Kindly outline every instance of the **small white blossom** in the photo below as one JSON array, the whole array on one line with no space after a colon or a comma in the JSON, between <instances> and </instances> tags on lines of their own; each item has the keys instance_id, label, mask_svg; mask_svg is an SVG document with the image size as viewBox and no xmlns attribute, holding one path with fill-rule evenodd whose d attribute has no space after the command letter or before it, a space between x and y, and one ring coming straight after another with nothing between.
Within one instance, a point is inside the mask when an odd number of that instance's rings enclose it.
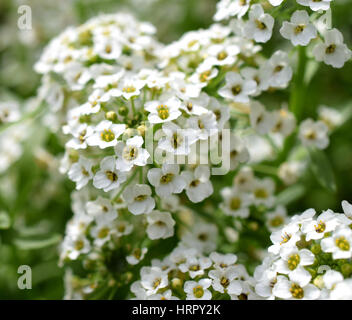
<instances>
[{"instance_id":1,"label":"small white blossom","mask_svg":"<svg viewBox=\"0 0 352 320\"><path fill-rule=\"evenodd\" d=\"M263 43L268 41L271 37L274 24L274 18L270 15L264 13L263 7L259 4L254 4L251 8L249 12L249 21L246 22L244 26L244 34L248 39L253 39L257 42Z\"/></svg>"},{"instance_id":2,"label":"small white blossom","mask_svg":"<svg viewBox=\"0 0 352 320\"><path fill-rule=\"evenodd\" d=\"M144 214L150 213L154 209L155 205L155 200L151 197L152 193L151 189L148 185L142 184L136 184L127 187L123 193L123 197L127 204L129 211L135 215Z\"/></svg>"},{"instance_id":3,"label":"small white blossom","mask_svg":"<svg viewBox=\"0 0 352 320\"><path fill-rule=\"evenodd\" d=\"M174 232L174 228L175 222L172 218L171 214L168 212L163 212L156 210L155 210L148 214L147 218L148 226L146 231L148 235L149 238L153 240L158 239L165 239L173 236Z\"/></svg>"},{"instance_id":4,"label":"small white blossom","mask_svg":"<svg viewBox=\"0 0 352 320\"><path fill-rule=\"evenodd\" d=\"M95 175L93 180L93 184L97 189L102 189L106 192L118 188L127 178L125 173L117 170L116 167L116 159L114 156L110 156L103 159L100 164L100 169Z\"/></svg>"},{"instance_id":5,"label":"small white blossom","mask_svg":"<svg viewBox=\"0 0 352 320\"><path fill-rule=\"evenodd\" d=\"M335 68L342 68L346 61L351 60L352 52L348 48L343 42L343 36L340 31L336 29L326 31L324 41L326 42L317 44L313 49L313 53L317 61L324 61L327 65L331 65Z\"/></svg>"},{"instance_id":6,"label":"small white blossom","mask_svg":"<svg viewBox=\"0 0 352 320\"><path fill-rule=\"evenodd\" d=\"M82 157L81 156L78 162L73 164L68 172L68 176L72 181L76 182L76 189L79 190L83 188L89 181L91 178L92 180L93 174L92 169L93 163L92 161L86 158Z\"/></svg>"},{"instance_id":7,"label":"small white blossom","mask_svg":"<svg viewBox=\"0 0 352 320\"><path fill-rule=\"evenodd\" d=\"M317 37L317 31L313 24L309 23L309 17L308 13L304 10L296 10L291 17L290 22L284 21L282 26L280 30L281 35L285 38L291 41L294 46L300 45L304 46L308 45L311 40Z\"/></svg>"}]
</instances>

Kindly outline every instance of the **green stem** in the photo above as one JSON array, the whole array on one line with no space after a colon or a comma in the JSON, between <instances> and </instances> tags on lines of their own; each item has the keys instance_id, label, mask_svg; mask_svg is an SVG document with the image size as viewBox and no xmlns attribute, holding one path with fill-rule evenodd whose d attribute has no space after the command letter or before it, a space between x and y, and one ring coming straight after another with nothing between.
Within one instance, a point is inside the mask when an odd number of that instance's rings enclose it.
<instances>
[{"instance_id":1,"label":"green stem","mask_svg":"<svg viewBox=\"0 0 352 320\"><path fill-rule=\"evenodd\" d=\"M135 106L134 99L132 96L131 101L131 105L133 113L133 115L136 115L136 111Z\"/></svg>"}]
</instances>

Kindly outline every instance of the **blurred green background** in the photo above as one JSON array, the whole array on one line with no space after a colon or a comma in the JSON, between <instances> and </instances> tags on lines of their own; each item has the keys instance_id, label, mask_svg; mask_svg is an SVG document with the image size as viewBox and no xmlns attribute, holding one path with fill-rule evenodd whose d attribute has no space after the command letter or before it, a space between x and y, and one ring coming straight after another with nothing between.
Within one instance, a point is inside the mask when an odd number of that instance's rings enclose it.
<instances>
[{"instance_id":1,"label":"blurred green background","mask_svg":"<svg viewBox=\"0 0 352 320\"><path fill-rule=\"evenodd\" d=\"M53 156L59 155L63 150L56 137L35 120L30 120L25 127L18 130L26 130L22 156L8 169L0 174L0 212L6 211L10 219L10 228L0 230L0 299L61 299L63 295L63 271L57 266L58 254L57 247L63 235L67 220L71 217L70 202L70 195L73 185L50 166ZM51 0L0 0L0 101L15 100L23 103L29 98L35 96L41 78L32 69L43 48L51 38L57 35L69 25L78 25L99 12L108 13L120 11L130 11L139 19L152 22L157 28L159 41L168 43L179 38L186 31L210 26L215 9L216 0ZM333 168L337 183L337 192L333 193L319 186L313 174L308 174L303 181L307 191L303 197L289 206L289 212L294 213L314 206L318 211L329 208L340 211L341 199L352 200L352 120L350 119L332 135L330 145L326 152ZM316 117L317 107L322 104L339 109L352 108L352 63L348 62L342 70L336 70L321 64L311 81L305 95L304 117ZM343 32L347 45L352 46L352 0L334 1L333 10L333 25ZM17 269L21 264L31 265L33 272L33 290L19 290L17 286ZM32 8L33 20L33 31L20 31L17 26L18 7L25 4ZM277 49L276 38L268 43L267 52ZM282 92L282 100L286 100L290 92Z\"/></svg>"}]
</instances>

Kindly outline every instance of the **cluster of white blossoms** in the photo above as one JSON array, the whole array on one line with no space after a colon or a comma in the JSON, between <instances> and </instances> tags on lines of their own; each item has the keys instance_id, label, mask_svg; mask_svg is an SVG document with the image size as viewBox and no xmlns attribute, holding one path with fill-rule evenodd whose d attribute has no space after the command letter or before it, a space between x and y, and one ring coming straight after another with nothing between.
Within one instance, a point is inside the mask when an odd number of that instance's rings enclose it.
<instances>
[{"instance_id":1,"label":"cluster of white blossoms","mask_svg":"<svg viewBox=\"0 0 352 320\"><path fill-rule=\"evenodd\" d=\"M237 256L234 254L222 254L213 251L209 255L205 255L200 251L196 249L188 247L181 243L167 256L163 260L153 259L150 266L145 266L140 269L140 279L131 285L131 290L135 297L134 299L145 300L202 300L221 299L242 300L255 299L257 296L254 291L254 279L250 277L243 265L237 263Z\"/></svg>"},{"instance_id":2,"label":"cluster of white blossoms","mask_svg":"<svg viewBox=\"0 0 352 320\"><path fill-rule=\"evenodd\" d=\"M338 299L352 299L352 205L343 200L342 205L344 213L336 213L329 209L317 215L315 209L308 209L300 215L293 216L288 223L279 230L272 233L270 238L273 244L268 249L269 255L264 259L263 264L256 269L254 276L256 281L255 292L260 296L266 299Z\"/></svg>"},{"instance_id":3,"label":"cluster of white blossoms","mask_svg":"<svg viewBox=\"0 0 352 320\"><path fill-rule=\"evenodd\" d=\"M133 291L138 298L212 298L226 294L234 299L253 296L252 281L241 266L235 265L236 257L213 253L217 248L217 227L230 217L245 219L250 217L252 208L259 215L265 211L265 219L259 218L273 233L288 221L285 208L276 204L274 179L267 177L256 178L251 168L248 136L256 134L279 150L289 135L299 145L324 149L329 145L328 135L333 127L341 124L337 114L325 107L319 113L319 121L308 119L301 122L294 112L281 102L266 107L261 96L288 88L293 77L292 60L287 52L279 49L266 58L257 43L266 43L271 37L275 20L266 11L268 7L242 0L220 1L215 20L231 18L228 24L214 23L207 29L188 32L170 45L162 45L154 38L155 28L147 23L140 23L128 14L101 15L76 28L69 28L50 43L35 68L43 77L39 95L51 107L45 121L51 128L62 131L66 150L59 169L75 183L76 190L72 196L73 217L67 227L61 250L61 263L80 261L87 270L92 264L98 267L82 293L88 294L109 282L109 288L117 282L127 284L133 277L125 270L143 265L157 249L159 241L174 241L183 222L180 216L184 208L196 216L208 215L204 200L221 193L219 222L210 214L211 225L195 224L193 231L182 235L182 244L162 261L153 260L152 267L142 267L141 281L134 284ZM327 30L324 41L316 40L318 32L314 24L316 16L310 18L306 10L298 10L282 25L281 34L295 45L306 45L318 41L313 51L318 60L340 68L351 56L338 30ZM283 181L293 182L301 168L300 164L289 163L278 172ZM229 171L234 177L233 187L216 187L216 175L226 175ZM297 1L301 5L326 10L328 1ZM271 1L272 5L279 5L283 1ZM180 261L174 257L185 254ZM203 242L197 240L198 233Z\"/></svg>"},{"instance_id":4,"label":"cluster of white blossoms","mask_svg":"<svg viewBox=\"0 0 352 320\"><path fill-rule=\"evenodd\" d=\"M281 5L287 4L292 13L290 20L282 23L280 30L282 37L291 41L292 45L297 46L304 46L313 45L312 52L317 61L321 61L336 68L341 68L352 57L352 53L344 42L343 36L339 30L335 29L327 29L319 30L318 26L319 18L324 17L328 19L325 12L330 9L330 4L333 0L323 1L297 0L298 1L290 1L270 0L261 4L251 0L220 0L217 6L217 11L214 18L217 21L231 18L237 33L247 39L252 39L256 42L261 43L265 43L271 39L275 22L275 15L280 14ZM273 16L266 12L265 9L269 9L273 12ZM271 10L273 6L278 8ZM312 12L308 12L309 8Z\"/></svg>"}]
</instances>

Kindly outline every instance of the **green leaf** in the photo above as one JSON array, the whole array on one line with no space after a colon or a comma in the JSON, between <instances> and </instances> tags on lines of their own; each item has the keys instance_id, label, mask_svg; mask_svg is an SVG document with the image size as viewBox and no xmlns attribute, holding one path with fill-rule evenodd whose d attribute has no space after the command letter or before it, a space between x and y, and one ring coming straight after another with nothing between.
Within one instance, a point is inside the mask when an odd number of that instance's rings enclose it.
<instances>
[{"instance_id":1,"label":"green leaf","mask_svg":"<svg viewBox=\"0 0 352 320\"><path fill-rule=\"evenodd\" d=\"M49 237L44 239L27 239L29 238L16 239L14 242L16 246L20 249L25 250L29 250L40 249L54 245L60 242L61 240L61 235L59 234L54 234Z\"/></svg>"},{"instance_id":2,"label":"green leaf","mask_svg":"<svg viewBox=\"0 0 352 320\"><path fill-rule=\"evenodd\" d=\"M314 148L309 148L310 164L312 170L318 182L325 188L335 193L337 189L334 173L328 158L324 152L318 149Z\"/></svg>"},{"instance_id":3,"label":"green leaf","mask_svg":"<svg viewBox=\"0 0 352 320\"><path fill-rule=\"evenodd\" d=\"M0 230L3 229L3 230L5 229L9 229L11 224L11 221L9 216L5 211L1 211L3 212L0 212Z\"/></svg>"},{"instance_id":4,"label":"green leaf","mask_svg":"<svg viewBox=\"0 0 352 320\"><path fill-rule=\"evenodd\" d=\"M289 204L303 196L306 190L306 188L301 184L297 184L289 187L277 195L276 202L277 205L283 205L285 206Z\"/></svg>"}]
</instances>

